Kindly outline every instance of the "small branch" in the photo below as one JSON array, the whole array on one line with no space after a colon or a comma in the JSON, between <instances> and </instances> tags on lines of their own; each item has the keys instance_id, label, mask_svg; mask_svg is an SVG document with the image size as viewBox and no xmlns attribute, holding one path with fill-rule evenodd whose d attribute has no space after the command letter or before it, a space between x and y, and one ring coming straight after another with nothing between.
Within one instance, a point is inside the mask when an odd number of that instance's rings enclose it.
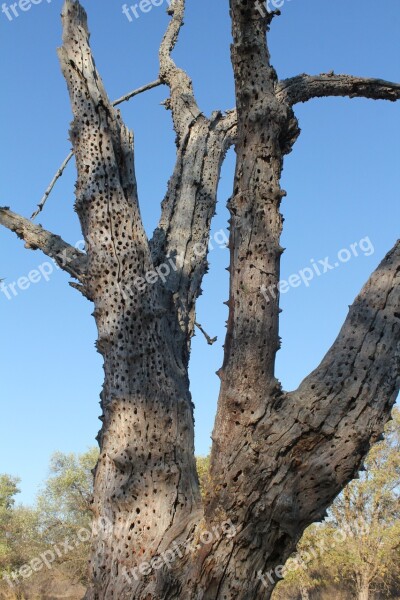
<instances>
[{"instance_id":1,"label":"small branch","mask_svg":"<svg viewBox=\"0 0 400 600\"><path fill-rule=\"evenodd\" d=\"M0 224L17 234L17 236L25 241L25 247L34 250L39 249L48 256L55 260L59 267L85 285L86 276L87 259L86 255L64 241L61 237L50 232L44 229L39 225L35 225L29 220L11 211L6 207L0 207Z\"/></svg>"},{"instance_id":2,"label":"small branch","mask_svg":"<svg viewBox=\"0 0 400 600\"><path fill-rule=\"evenodd\" d=\"M368 99L395 101L400 99L400 84L378 79L357 77L348 75L336 75L333 71L329 73L312 76L305 74L281 81L277 84L276 94L279 100L287 104L292 105L301 102L305 102L313 98L335 96L348 97L352 98L357 97L370 98Z\"/></svg>"},{"instance_id":3,"label":"small branch","mask_svg":"<svg viewBox=\"0 0 400 600\"><path fill-rule=\"evenodd\" d=\"M68 164L74 155L74 151L71 151L66 158L53 178L51 182L45 192L40 202L36 211L31 215L31 220L34 220L43 209L44 206L55 185L58 180L63 174Z\"/></svg>"},{"instance_id":4,"label":"small branch","mask_svg":"<svg viewBox=\"0 0 400 600\"><path fill-rule=\"evenodd\" d=\"M31 220L34 220L40 213L43 209L46 202L59 178L61 178L67 166L74 155L73 149L66 158L60 167L52 180L38 205L37 210L31 215ZM119 105L144 92L159 86L162 85L162 81L159 79L134 90L116 100L112 104L114 107Z\"/></svg>"},{"instance_id":5,"label":"small branch","mask_svg":"<svg viewBox=\"0 0 400 600\"><path fill-rule=\"evenodd\" d=\"M159 86L162 85L162 81L158 79L150 83L132 91L118 99L112 102L113 107L117 106L122 103L128 101L135 96L154 88Z\"/></svg>"},{"instance_id":6,"label":"small branch","mask_svg":"<svg viewBox=\"0 0 400 600\"><path fill-rule=\"evenodd\" d=\"M217 336L213 338L210 337L199 323L195 322L195 326L199 329L204 336L206 340L209 345L213 345L217 340L218 339Z\"/></svg>"}]
</instances>

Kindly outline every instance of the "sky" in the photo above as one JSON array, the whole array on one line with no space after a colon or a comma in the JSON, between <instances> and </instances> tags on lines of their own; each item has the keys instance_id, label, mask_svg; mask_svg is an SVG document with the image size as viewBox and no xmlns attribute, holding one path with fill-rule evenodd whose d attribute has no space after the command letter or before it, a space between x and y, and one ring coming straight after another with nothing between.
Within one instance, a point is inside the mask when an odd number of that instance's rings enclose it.
<instances>
[{"instance_id":1,"label":"sky","mask_svg":"<svg viewBox=\"0 0 400 600\"><path fill-rule=\"evenodd\" d=\"M277 360L277 372L286 390L295 389L303 378L316 367L336 337L350 305L369 276L398 238L400 217L400 104L332 98L315 100L294 108L303 131L291 154L286 158L282 184L287 193L281 208L284 216L282 280L301 272L299 287L288 287L281 299L281 326L282 347ZM31 503L48 473L49 456L55 451L82 452L94 444L100 421L99 395L102 383L102 360L95 350L96 333L91 304L68 285L68 275L51 268L46 255L26 250L22 241L6 230L0 229L0 277L7 286L39 268L42 278L25 289L14 288L19 294L0 292L0 400L0 472L21 477L21 502ZM0 204L29 217L69 150L68 131L71 115L67 90L59 68L56 49L61 44L61 0L38 0L32 5L25 11L16 6L16 17L7 1L0 15L1 72L0 123L1 149ZM400 81L400 2L392 0L336 0L286 0L269 34L271 60L281 79L305 72L312 74L330 71ZM112 100L157 78L157 50L167 23L167 0L147 12L123 14L121 0L85 0L96 63ZM174 58L192 77L197 100L205 114L234 107L234 88L229 55L231 42L228 0L188 0L186 17ZM211 337L218 336L218 342L210 348L201 334L194 337L190 371L196 422L196 453L208 454L219 388L216 372L221 366L227 309L223 303L228 297L228 251L216 243L209 256L211 268L204 281L197 319ZM171 116L160 103L169 96L165 86L135 98L120 108L127 125L134 130L136 165L142 215L149 236L159 220L160 206L176 158ZM74 206L75 164L71 162L37 221L73 245L82 239ZM231 149L223 167L212 234L227 228L226 203L231 194L235 155ZM327 256L330 268L323 274ZM320 276L312 265L320 265Z\"/></svg>"}]
</instances>

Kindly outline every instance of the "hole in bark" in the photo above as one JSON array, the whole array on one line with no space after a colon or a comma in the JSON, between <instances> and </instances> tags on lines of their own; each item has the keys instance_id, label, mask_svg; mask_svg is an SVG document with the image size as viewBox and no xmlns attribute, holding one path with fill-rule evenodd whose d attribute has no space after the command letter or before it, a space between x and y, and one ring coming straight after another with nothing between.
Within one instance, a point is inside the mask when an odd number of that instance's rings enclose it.
<instances>
[{"instance_id":1,"label":"hole in bark","mask_svg":"<svg viewBox=\"0 0 400 600\"><path fill-rule=\"evenodd\" d=\"M233 479L234 482L236 483L241 475L242 475L242 470L240 470Z\"/></svg>"}]
</instances>

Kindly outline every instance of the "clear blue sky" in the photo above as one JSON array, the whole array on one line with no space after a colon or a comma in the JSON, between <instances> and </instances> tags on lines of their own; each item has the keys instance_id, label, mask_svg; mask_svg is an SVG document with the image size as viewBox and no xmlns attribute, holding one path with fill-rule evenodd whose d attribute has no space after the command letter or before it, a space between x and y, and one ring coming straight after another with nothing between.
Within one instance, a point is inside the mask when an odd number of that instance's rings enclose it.
<instances>
[{"instance_id":1,"label":"clear blue sky","mask_svg":"<svg viewBox=\"0 0 400 600\"><path fill-rule=\"evenodd\" d=\"M400 176L400 105L365 100L321 99L295 108L303 132L291 155L286 158L283 185L289 194L282 205L285 219L282 277L286 277L329 255L333 263L339 251L368 236L374 247L374 254L350 258L345 264L282 296L281 349L278 359L278 373L287 389L293 389L318 362L332 343L352 301L368 277L398 237ZM101 358L93 349L96 336L91 304L68 286L68 275L56 271L49 280L36 283L10 301L0 292L1 369L0 470L22 477L22 501L31 502L47 472L49 457L54 450L82 452L93 443L100 424L98 398L102 382ZM28 217L69 149L68 130L71 114L65 85L59 70L56 51L61 39L60 14L61 0L44 0L10 20L0 12L2 94L0 115L2 152L0 186L0 203ZM400 81L400 3L395 0L343 0L287 0L269 35L272 61L281 78L303 73L342 72ZM122 13L121 0L86 1L96 61L111 99L157 78L157 48L167 22L166 2L130 22ZM207 114L213 110L233 107L233 83L229 58L230 28L227 0L187 0L187 17L175 58L191 75L200 106ZM228 288L228 252L217 248L210 255L212 268L204 283L204 293L198 304L198 319L211 336L218 335L218 344L210 348L200 335L194 339L191 366L192 391L196 407L196 446L199 454L208 452L219 383L215 371L221 366ZM169 115L159 103L168 96L166 88L158 88L120 108L136 139L136 164L142 211L148 232L157 224L159 208L174 161L174 136ZM73 208L75 171L72 163L53 193L38 222L73 243L82 238ZM0 275L10 284L48 260L41 253L24 250L23 243L6 230L0 230ZM214 231L227 226L226 201L231 192L234 155L231 151L224 166Z\"/></svg>"}]
</instances>

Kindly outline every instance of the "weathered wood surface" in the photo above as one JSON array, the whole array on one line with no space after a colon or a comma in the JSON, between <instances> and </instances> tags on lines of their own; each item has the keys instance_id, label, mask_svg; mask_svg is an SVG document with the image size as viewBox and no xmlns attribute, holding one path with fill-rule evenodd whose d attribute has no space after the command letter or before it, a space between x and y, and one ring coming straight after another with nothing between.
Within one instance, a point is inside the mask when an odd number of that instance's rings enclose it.
<instances>
[{"instance_id":1,"label":"weathered wood surface","mask_svg":"<svg viewBox=\"0 0 400 600\"><path fill-rule=\"evenodd\" d=\"M340 96L398 100L399 84L334 74L302 75L280 82L270 62L266 33L275 14L263 16L250 0L230 0L233 38L232 61L236 86L236 109L206 117L198 108L189 76L170 57L184 19L184 0L174 0L169 10L171 20L160 49L160 81L171 90L166 106L170 109L177 138L176 164L162 206L159 225L149 241L141 220L134 167L133 137L107 96L90 49L86 14L78 1L66 0L62 13L64 35L59 57L68 88L74 117L70 133L78 171L75 206L88 249L83 255L59 238L6 209L0 209L0 223L57 260L58 252L66 252L70 259L63 268L79 281L80 289L93 301L98 333L97 347L104 359L105 382L101 396L102 428L99 437L101 456L96 470L94 505L95 532L90 566L92 581L86 600L127 599L249 600L269 598L273 588L265 589L256 572L267 572L284 563L307 525L323 518L329 504L351 478L355 476L371 444L379 438L399 389L400 336L399 299L400 242L389 252L356 299L335 342L317 369L294 392L286 393L275 376L275 357L279 347L279 296L267 302L260 290L279 284L282 219L280 205L285 192L279 187L284 155L290 152L300 132L292 106L315 97ZM219 401L213 437L210 486L204 504L201 499L194 458L194 426L188 374L190 346L195 324L195 309L207 263L207 248L221 167L228 148L235 143L237 160L233 194L228 205L230 213L230 274L229 315ZM175 548L171 564L146 562ZM228 520L229 528L221 534L221 523ZM207 533L215 532L206 544Z\"/></svg>"}]
</instances>

